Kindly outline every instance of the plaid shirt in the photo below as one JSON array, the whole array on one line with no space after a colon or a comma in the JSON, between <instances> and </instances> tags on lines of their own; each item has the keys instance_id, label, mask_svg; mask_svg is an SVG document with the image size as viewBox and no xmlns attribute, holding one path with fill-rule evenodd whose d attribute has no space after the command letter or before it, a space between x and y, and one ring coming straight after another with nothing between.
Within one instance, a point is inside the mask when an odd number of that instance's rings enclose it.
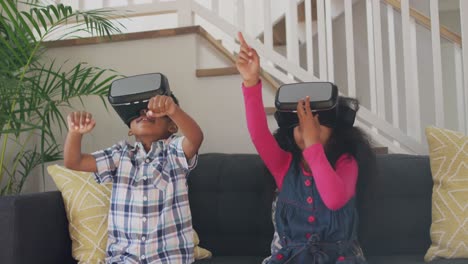
<instances>
[{"instance_id":1,"label":"plaid shirt","mask_svg":"<svg viewBox=\"0 0 468 264\"><path fill-rule=\"evenodd\" d=\"M183 137L173 136L166 140L161 140L153 143L150 151L146 153L142 144L138 142L133 146L126 142L121 142L107 149L93 153L97 164L97 172L95 176L97 183L112 182L113 186L108 223L107 263L192 263L194 246L193 239L191 216L188 198L187 178L188 172L196 166L197 156L188 164L182 148Z\"/></svg>"}]
</instances>

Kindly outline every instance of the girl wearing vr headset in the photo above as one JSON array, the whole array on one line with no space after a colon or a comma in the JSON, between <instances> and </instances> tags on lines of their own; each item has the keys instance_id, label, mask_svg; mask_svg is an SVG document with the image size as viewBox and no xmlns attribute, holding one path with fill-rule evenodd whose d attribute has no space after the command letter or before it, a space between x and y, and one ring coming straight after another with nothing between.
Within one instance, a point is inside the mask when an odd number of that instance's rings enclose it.
<instances>
[{"instance_id":1,"label":"girl wearing vr headset","mask_svg":"<svg viewBox=\"0 0 468 264\"><path fill-rule=\"evenodd\" d=\"M272 246L272 256L263 263L316 263L321 264L344 263L367 263L357 240L357 226L358 218L356 206L361 197L356 197L356 187L367 181L366 177L371 174L374 168L375 158L369 141L364 133L353 125L355 114L358 109L358 103L355 99L339 97L336 107L316 114L311 111L310 98L306 97L298 101L296 112L276 112L275 117L279 126L273 137L269 130L262 100L259 57L254 49L250 48L240 32L238 36L241 46L236 65L243 79L243 90L248 128L253 142L260 156L274 178L278 188L278 194L274 216L275 234Z\"/></svg>"}]
</instances>

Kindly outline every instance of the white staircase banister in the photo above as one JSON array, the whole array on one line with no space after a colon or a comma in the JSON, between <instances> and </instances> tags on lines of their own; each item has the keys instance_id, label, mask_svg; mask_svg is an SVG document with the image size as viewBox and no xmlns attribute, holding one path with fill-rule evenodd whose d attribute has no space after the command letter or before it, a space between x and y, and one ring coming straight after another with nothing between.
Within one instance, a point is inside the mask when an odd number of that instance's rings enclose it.
<instances>
[{"instance_id":1,"label":"white staircase banister","mask_svg":"<svg viewBox=\"0 0 468 264\"><path fill-rule=\"evenodd\" d=\"M331 1L327 0L326 2L325 0L325 21L326 43L327 65L327 77L326 79L331 82L335 82L334 72L334 68L333 39L332 13L331 6Z\"/></svg>"},{"instance_id":2,"label":"white staircase banister","mask_svg":"<svg viewBox=\"0 0 468 264\"><path fill-rule=\"evenodd\" d=\"M345 27L346 49L347 69L348 91L348 96L352 97L356 97L356 85L355 74L354 41L353 18L353 10L352 8L353 0L345 0Z\"/></svg>"},{"instance_id":3,"label":"white staircase banister","mask_svg":"<svg viewBox=\"0 0 468 264\"><path fill-rule=\"evenodd\" d=\"M313 33L312 16L313 10L312 5L312 1L305 1L305 20L306 40L307 66L307 70L310 74L314 74L314 65L313 38L314 34ZM268 1L270 0L265 0Z\"/></svg>"},{"instance_id":4,"label":"white staircase banister","mask_svg":"<svg viewBox=\"0 0 468 264\"><path fill-rule=\"evenodd\" d=\"M306 71L299 66L292 63L274 51L266 49L264 45L258 41L253 39L248 35L244 35L246 39L252 47L256 49L260 56L268 58L272 62L282 68L286 69L296 77L304 81L320 81L316 77L311 75ZM212 16L212 13L208 9L196 2L192 2L192 7L194 12L201 17L212 24L220 28L226 34L235 39L237 35L238 30L235 26L224 20L218 17Z\"/></svg>"},{"instance_id":5,"label":"white staircase banister","mask_svg":"<svg viewBox=\"0 0 468 264\"><path fill-rule=\"evenodd\" d=\"M287 56L288 60L297 65L299 65L299 44L297 30L298 32L298 23L297 0L289 0L286 6L286 42Z\"/></svg>"},{"instance_id":6,"label":"white staircase banister","mask_svg":"<svg viewBox=\"0 0 468 264\"><path fill-rule=\"evenodd\" d=\"M466 118L467 118L468 113L466 109L466 103L468 103L464 99L465 92L464 90L463 65L463 57L461 48L457 44L453 43L453 52L455 68L455 76L456 96L456 100L458 119L457 117L458 123L458 131L464 131L468 132L468 127Z\"/></svg>"},{"instance_id":7,"label":"white staircase banister","mask_svg":"<svg viewBox=\"0 0 468 264\"><path fill-rule=\"evenodd\" d=\"M431 27L432 52L433 58L433 78L434 82L435 112L435 122L438 127L445 127L444 106L443 79L442 81L442 64L441 53L440 36L439 13L439 4L438 0L430 0Z\"/></svg>"},{"instance_id":8,"label":"white staircase banister","mask_svg":"<svg viewBox=\"0 0 468 264\"><path fill-rule=\"evenodd\" d=\"M328 80L327 69L327 55L326 51L327 47L326 39L325 22L325 7L324 0L317 0L317 19L318 35L317 33L318 40L318 44L319 66L319 78L323 80Z\"/></svg>"},{"instance_id":9,"label":"white staircase banister","mask_svg":"<svg viewBox=\"0 0 468 264\"><path fill-rule=\"evenodd\" d=\"M273 49L273 34L271 14L271 0L263 0L264 14L264 43L267 49Z\"/></svg>"},{"instance_id":10,"label":"white staircase banister","mask_svg":"<svg viewBox=\"0 0 468 264\"><path fill-rule=\"evenodd\" d=\"M193 25L192 8L191 9L192 0L177 0L178 10L178 26L180 27L184 27Z\"/></svg>"},{"instance_id":11,"label":"white staircase banister","mask_svg":"<svg viewBox=\"0 0 468 264\"><path fill-rule=\"evenodd\" d=\"M392 112L392 122L394 127L399 128L400 126L400 107L397 102L399 101L399 97L397 73L396 49L395 36L394 8L388 4L387 9L387 17L389 49L390 86L391 88Z\"/></svg>"},{"instance_id":12,"label":"white staircase banister","mask_svg":"<svg viewBox=\"0 0 468 264\"><path fill-rule=\"evenodd\" d=\"M370 124L386 134L394 138L398 139L399 143L415 153L427 153L427 148L411 137L405 134L400 130L394 127L387 122L378 118L375 114L371 113L367 108L361 107L358 112L358 116Z\"/></svg>"},{"instance_id":13,"label":"white staircase banister","mask_svg":"<svg viewBox=\"0 0 468 264\"><path fill-rule=\"evenodd\" d=\"M431 30L431 19L423 14L412 8L409 9L410 17L411 17L415 19L417 23L425 27L430 30ZM461 45L462 41L462 39L460 35L450 30L446 27L442 26L439 27L440 34L443 38L450 41L459 44L457 45ZM391 6L397 10L397 11L401 11L401 5L400 0L380 0L383 2ZM465 0L461 0L460 2L465 2Z\"/></svg>"},{"instance_id":14,"label":"white staircase banister","mask_svg":"<svg viewBox=\"0 0 468 264\"><path fill-rule=\"evenodd\" d=\"M381 24L381 16L380 1L372 1L372 10L373 14L372 18L373 26L373 34L374 40L373 42L375 55L374 53L375 80L375 86L377 106L377 113L379 117L385 119L385 95L384 84L383 61L382 41Z\"/></svg>"},{"instance_id":15,"label":"white staircase banister","mask_svg":"<svg viewBox=\"0 0 468 264\"><path fill-rule=\"evenodd\" d=\"M465 133L468 133L468 47L467 49L465 45L462 51L463 57L463 69L464 83L463 85L464 89L463 88L464 97L463 95L464 100L465 112L464 110L465 116ZM462 37L466 39L468 39L468 1L460 1L460 15L461 21Z\"/></svg>"}]
</instances>

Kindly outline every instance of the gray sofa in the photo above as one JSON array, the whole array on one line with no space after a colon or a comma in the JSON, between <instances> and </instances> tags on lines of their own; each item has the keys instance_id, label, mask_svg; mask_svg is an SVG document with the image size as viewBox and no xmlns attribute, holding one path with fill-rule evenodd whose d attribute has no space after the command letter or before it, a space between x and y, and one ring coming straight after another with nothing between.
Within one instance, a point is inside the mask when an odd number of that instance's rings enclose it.
<instances>
[{"instance_id":1,"label":"gray sofa","mask_svg":"<svg viewBox=\"0 0 468 264\"><path fill-rule=\"evenodd\" d=\"M194 226L200 236L201 246L211 250L214 256L211 260L196 261L197 264L242 264L259 263L268 255L273 232L271 220L271 205L275 187L274 182L257 155L247 154L202 154L198 166L189 177L190 199ZM424 263L423 257L430 244L429 230L431 222L431 203L432 181L428 157L396 154L384 154L377 157L379 171L372 180L362 191L366 198L359 206L360 220L359 236L366 255L370 264L411 264ZM11 264L31 264L76 263L71 257L71 244L68 233L66 216L60 192L36 193L35 194L0 198L0 263ZM450 264L467 264L468 260L438 260L431 263Z\"/></svg>"}]
</instances>

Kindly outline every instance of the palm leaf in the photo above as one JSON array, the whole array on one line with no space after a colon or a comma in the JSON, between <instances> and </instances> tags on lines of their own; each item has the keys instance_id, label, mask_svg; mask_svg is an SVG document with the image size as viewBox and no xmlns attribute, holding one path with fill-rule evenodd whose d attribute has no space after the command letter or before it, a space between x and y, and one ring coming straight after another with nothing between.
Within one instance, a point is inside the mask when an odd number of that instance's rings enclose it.
<instances>
[{"instance_id":1,"label":"palm leaf","mask_svg":"<svg viewBox=\"0 0 468 264\"><path fill-rule=\"evenodd\" d=\"M18 159L18 165L15 169L15 176L10 185L5 186L9 191L10 193L19 194L27 178L33 170L35 168L40 165L48 162L52 162L57 161L62 159L61 151L59 145L55 143L50 145L43 151L37 151L36 149L28 150L20 155L15 156L15 160Z\"/></svg>"},{"instance_id":2,"label":"palm leaf","mask_svg":"<svg viewBox=\"0 0 468 264\"><path fill-rule=\"evenodd\" d=\"M78 64L67 72L63 72L61 67L57 70L54 69L54 62L48 67L43 67L39 69L31 69L28 73L31 77L26 77L24 81L32 86L36 96L40 103L27 110L34 111L34 113L29 112L28 121L20 125L29 125L30 128L36 128L42 124L46 125L44 129L50 129L55 123L61 132L66 124L66 120L62 113L64 107L71 107L71 100L75 98L81 99L82 96L96 95L101 97L107 94L111 81L120 76L113 71L88 66L83 63ZM36 120L30 120L35 116Z\"/></svg>"},{"instance_id":3,"label":"palm leaf","mask_svg":"<svg viewBox=\"0 0 468 264\"><path fill-rule=\"evenodd\" d=\"M78 27L82 26L84 27L78 29L74 28L71 32L65 32L62 37L67 37L71 34L81 31L100 36L106 36L110 37L113 34L121 32L121 28L125 28L122 23L113 21L112 18L116 13L110 9L104 9L81 11L74 11L72 7L61 4L38 7L34 7L29 10L29 12L23 11L21 14L22 21L26 21L33 26L35 33L43 39L47 35L55 31L58 26L62 26L70 23L74 21Z\"/></svg>"},{"instance_id":4,"label":"palm leaf","mask_svg":"<svg viewBox=\"0 0 468 264\"><path fill-rule=\"evenodd\" d=\"M52 129L56 125L61 131L66 122L62 112L64 107L71 107L71 99L92 95L98 95L104 103L104 97L112 80L119 76L115 72L79 63L73 66L67 71L53 61L45 64L43 56L46 49L42 42L51 34L60 33L58 39L72 36L81 32L110 37L113 33L120 33L121 24L112 20L114 13L110 10L103 9L87 11L75 11L70 7L62 4L42 6L34 0L26 1L30 6L29 11L19 11L16 0L0 0L0 70L0 137L1 141L0 158L0 184L5 175L8 179L4 188L0 191L0 195L18 193L21 189L26 178L34 168L41 164L44 177L44 163L61 159L61 151ZM18 151L11 157L7 157L6 147L10 141ZM64 25L69 26L67 30L62 31ZM33 141L37 136L38 142ZM12 161L13 167L8 166Z\"/></svg>"}]
</instances>

